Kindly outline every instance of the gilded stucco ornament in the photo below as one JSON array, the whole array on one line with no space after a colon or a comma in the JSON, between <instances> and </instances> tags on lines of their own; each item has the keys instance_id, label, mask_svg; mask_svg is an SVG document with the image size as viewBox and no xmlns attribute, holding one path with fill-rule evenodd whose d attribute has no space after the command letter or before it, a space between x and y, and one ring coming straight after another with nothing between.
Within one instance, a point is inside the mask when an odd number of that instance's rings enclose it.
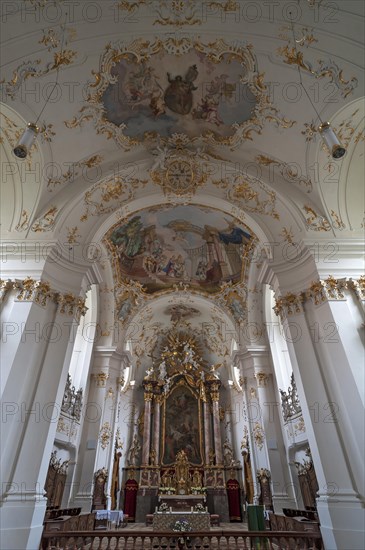
<instances>
[{"instance_id":1,"label":"gilded stucco ornament","mask_svg":"<svg viewBox=\"0 0 365 550\"><path fill-rule=\"evenodd\" d=\"M0 279L0 303L2 303L6 295L13 287L13 283L10 279L6 280Z\"/></svg>"},{"instance_id":2,"label":"gilded stucco ornament","mask_svg":"<svg viewBox=\"0 0 365 550\"><path fill-rule=\"evenodd\" d=\"M307 192L311 192L313 188L312 180L302 175L297 167L294 171L293 165L285 162L276 160L270 157L263 155L259 155L255 158L259 165L266 166L272 166L277 167L280 173L286 181L300 185L305 187Z\"/></svg>"},{"instance_id":3,"label":"gilded stucco ornament","mask_svg":"<svg viewBox=\"0 0 365 550\"><path fill-rule=\"evenodd\" d=\"M303 313L303 303L305 298L303 293L294 294L289 292L286 295L276 299L276 304L274 308L273 308L276 315L280 315L281 318L292 315Z\"/></svg>"},{"instance_id":4,"label":"gilded stucco ornament","mask_svg":"<svg viewBox=\"0 0 365 550\"><path fill-rule=\"evenodd\" d=\"M15 227L15 231L20 232L24 231L29 228L29 214L27 210L23 209L21 213L20 219L18 223Z\"/></svg>"},{"instance_id":5,"label":"gilded stucco ornament","mask_svg":"<svg viewBox=\"0 0 365 550\"><path fill-rule=\"evenodd\" d=\"M66 172L59 177L55 178L48 178L47 187L49 191L53 191L56 186L60 186L69 183L73 183L78 176L82 175L87 178L87 170L98 167L103 162L103 158L100 154L95 154L84 160L75 163L70 166Z\"/></svg>"},{"instance_id":6,"label":"gilded stucco ornament","mask_svg":"<svg viewBox=\"0 0 365 550\"><path fill-rule=\"evenodd\" d=\"M254 374L257 381L258 387L265 387L267 384L269 376L267 373L263 372L258 372Z\"/></svg>"},{"instance_id":7,"label":"gilded stucco ornament","mask_svg":"<svg viewBox=\"0 0 365 550\"><path fill-rule=\"evenodd\" d=\"M224 307L228 308L236 323L240 323L244 322L247 318L247 290L246 285L242 284L233 286L231 282L226 283L224 282L221 286L221 293L218 299L218 303Z\"/></svg>"},{"instance_id":8,"label":"gilded stucco ornament","mask_svg":"<svg viewBox=\"0 0 365 550\"><path fill-rule=\"evenodd\" d=\"M263 429L260 423L256 422L252 431L252 433L253 439L256 445L259 450L262 450L264 444L265 436Z\"/></svg>"},{"instance_id":9,"label":"gilded stucco ornament","mask_svg":"<svg viewBox=\"0 0 365 550\"><path fill-rule=\"evenodd\" d=\"M365 300L365 276L363 275L356 279L350 279L348 284L349 288L352 288L355 292L357 296L360 300Z\"/></svg>"},{"instance_id":10,"label":"gilded stucco ornament","mask_svg":"<svg viewBox=\"0 0 365 550\"><path fill-rule=\"evenodd\" d=\"M209 175L214 171L204 162L208 157L201 153L187 149L185 146L179 146L169 150L165 149L160 151L150 173L152 181L163 189L165 195L169 195L186 196L195 194L196 190L207 182Z\"/></svg>"},{"instance_id":11,"label":"gilded stucco ornament","mask_svg":"<svg viewBox=\"0 0 365 550\"><path fill-rule=\"evenodd\" d=\"M312 207L308 205L304 205L303 208L306 214L306 221L308 229L316 231L331 231L331 226L328 220L323 216L316 213Z\"/></svg>"},{"instance_id":12,"label":"gilded stucco ornament","mask_svg":"<svg viewBox=\"0 0 365 550\"><path fill-rule=\"evenodd\" d=\"M106 372L102 371L92 375L95 381L97 387L105 388L106 387L106 383L109 377L109 374Z\"/></svg>"},{"instance_id":13,"label":"gilded stucco ornament","mask_svg":"<svg viewBox=\"0 0 365 550\"><path fill-rule=\"evenodd\" d=\"M34 222L31 228L32 232L47 232L53 230L58 212L58 208L56 206L52 205L43 215Z\"/></svg>"},{"instance_id":14,"label":"gilded stucco ornament","mask_svg":"<svg viewBox=\"0 0 365 550\"><path fill-rule=\"evenodd\" d=\"M289 228L283 227L281 232L280 234L288 244L294 245L294 235L291 227Z\"/></svg>"},{"instance_id":15,"label":"gilded stucco ornament","mask_svg":"<svg viewBox=\"0 0 365 550\"><path fill-rule=\"evenodd\" d=\"M279 221L280 217L276 209L276 193L268 188L264 183L259 180L255 180L249 176L237 173L221 179L212 181L213 184L222 189L227 189L226 193L227 199L241 208L248 212L257 213L270 216Z\"/></svg>"},{"instance_id":16,"label":"gilded stucco ornament","mask_svg":"<svg viewBox=\"0 0 365 550\"><path fill-rule=\"evenodd\" d=\"M84 210L80 218L80 222L85 222L92 216L99 216L111 213L118 208L121 204L131 200L134 198L136 190L145 186L149 181L143 180L126 175L121 174L112 178L107 178L94 185L85 193L83 198ZM125 208L124 215L127 215L127 211ZM123 216L118 214L118 219Z\"/></svg>"},{"instance_id":17,"label":"gilded stucco ornament","mask_svg":"<svg viewBox=\"0 0 365 550\"><path fill-rule=\"evenodd\" d=\"M70 293L64 294L56 293L55 300L59 307L59 313L67 315L74 316L77 321L79 321L81 316L85 315L87 309L85 305L85 299L76 296Z\"/></svg>"},{"instance_id":18,"label":"gilded stucco ornament","mask_svg":"<svg viewBox=\"0 0 365 550\"><path fill-rule=\"evenodd\" d=\"M7 82L4 78L0 83L0 89L5 96L15 99L23 83L30 78L38 78L43 77L66 66L68 66L72 64L77 56L77 51L65 48L61 51L53 52L53 57L51 61L42 65L41 59L31 60L25 61L16 68L13 72L12 78Z\"/></svg>"},{"instance_id":19,"label":"gilded stucco ornament","mask_svg":"<svg viewBox=\"0 0 365 550\"><path fill-rule=\"evenodd\" d=\"M216 0L212 1L186 0L159 0L157 3L156 0L119 0L115 0L116 4L120 10L128 13L130 18L125 20L136 21L132 18L143 11L144 6L149 8L148 15L152 13L155 18L152 25L171 26L178 28L203 24L207 17L220 11L221 13L230 12L236 12L239 8L239 3L235 0ZM33 1L45 1L43 0L30 0Z\"/></svg>"},{"instance_id":20,"label":"gilded stucco ornament","mask_svg":"<svg viewBox=\"0 0 365 550\"><path fill-rule=\"evenodd\" d=\"M68 128L77 128L87 121L93 121L96 131L114 139L118 145L127 150L142 144L150 148L153 143L158 144L167 133L161 121L161 115L170 120L169 133L182 133L198 146L203 144L220 145L236 148L245 141L253 139L253 134L261 133L265 123L269 122L283 128L289 128L295 123L284 118L271 103L269 90L257 68L257 62L252 45L230 45L221 39L205 44L198 39L170 37L164 40L158 38L153 42L143 39L136 39L131 44L119 43L107 45L101 59L99 72L94 71L95 82L88 85L86 102L74 119L64 122ZM229 102L231 110L246 105L238 110L237 121L234 125L217 112L222 99ZM172 74L161 69L166 66L174 67L171 56L184 57L185 68L183 74ZM142 109L149 111L148 128L142 132L137 117L142 113ZM116 100L113 88L119 84L124 96L122 101ZM177 119L173 113L182 114L184 118ZM242 88L247 92L237 95ZM201 79L207 86L202 86Z\"/></svg>"},{"instance_id":21,"label":"gilded stucco ornament","mask_svg":"<svg viewBox=\"0 0 365 550\"><path fill-rule=\"evenodd\" d=\"M333 60L329 59L326 61L318 59L316 68L315 66L304 58L304 53L297 48L308 44L308 42L314 42L309 33L307 39L302 36L295 46L291 46L292 38L290 35L287 36L288 44L277 49L277 54L282 58L283 62L289 65L296 65L301 69L311 74L317 79L327 77L330 83L333 83L339 90L343 98L345 98L352 93L358 85L358 80L354 75L347 80L343 77L343 70Z\"/></svg>"},{"instance_id":22,"label":"gilded stucco ornament","mask_svg":"<svg viewBox=\"0 0 365 550\"><path fill-rule=\"evenodd\" d=\"M112 435L112 431L109 422L104 422L104 423L101 428L99 434L99 440L101 444L101 448L104 450L108 447Z\"/></svg>"},{"instance_id":23,"label":"gilded stucco ornament","mask_svg":"<svg viewBox=\"0 0 365 550\"><path fill-rule=\"evenodd\" d=\"M49 299L53 294L49 283L44 281L39 280L35 280L30 277L28 277L21 281L15 281L13 285L18 292L15 300L21 301L28 302L26 301L34 302L43 307L47 305Z\"/></svg>"},{"instance_id":24,"label":"gilded stucco ornament","mask_svg":"<svg viewBox=\"0 0 365 550\"><path fill-rule=\"evenodd\" d=\"M73 226L75 227L68 227L66 228L67 232L67 243L70 244L74 244L78 243L78 239L82 236L78 233L79 229L77 226Z\"/></svg>"}]
</instances>

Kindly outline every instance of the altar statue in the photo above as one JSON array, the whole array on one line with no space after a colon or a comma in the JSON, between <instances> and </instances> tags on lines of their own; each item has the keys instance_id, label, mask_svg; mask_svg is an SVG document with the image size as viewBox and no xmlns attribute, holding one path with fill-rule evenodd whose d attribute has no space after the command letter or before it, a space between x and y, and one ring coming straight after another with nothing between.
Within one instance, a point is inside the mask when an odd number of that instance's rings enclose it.
<instances>
[{"instance_id":1,"label":"altar statue","mask_svg":"<svg viewBox=\"0 0 365 550\"><path fill-rule=\"evenodd\" d=\"M188 491L189 479L189 464L185 450L181 450L176 454L175 471L176 484L177 488L179 494L184 494Z\"/></svg>"},{"instance_id":2,"label":"altar statue","mask_svg":"<svg viewBox=\"0 0 365 550\"><path fill-rule=\"evenodd\" d=\"M198 469L195 469L192 478L192 487L199 488L203 487L202 486L201 481L201 474Z\"/></svg>"}]
</instances>

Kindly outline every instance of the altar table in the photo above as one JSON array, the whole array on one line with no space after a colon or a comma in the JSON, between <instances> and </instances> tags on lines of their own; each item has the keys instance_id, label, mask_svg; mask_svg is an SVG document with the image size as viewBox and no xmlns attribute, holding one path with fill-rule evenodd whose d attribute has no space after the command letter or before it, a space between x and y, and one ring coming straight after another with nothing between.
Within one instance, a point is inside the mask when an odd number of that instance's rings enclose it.
<instances>
[{"instance_id":1,"label":"altar table","mask_svg":"<svg viewBox=\"0 0 365 550\"><path fill-rule=\"evenodd\" d=\"M95 528L106 528L110 527L113 522L116 526L118 526L122 523L123 519L123 511L113 510L95 510Z\"/></svg>"},{"instance_id":2,"label":"altar table","mask_svg":"<svg viewBox=\"0 0 365 550\"><path fill-rule=\"evenodd\" d=\"M153 530L160 531L171 532L174 525L177 520L186 519L189 523L193 531L202 531L210 529L210 514L207 512L203 513L195 512L155 512L153 515Z\"/></svg>"}]
</instances>

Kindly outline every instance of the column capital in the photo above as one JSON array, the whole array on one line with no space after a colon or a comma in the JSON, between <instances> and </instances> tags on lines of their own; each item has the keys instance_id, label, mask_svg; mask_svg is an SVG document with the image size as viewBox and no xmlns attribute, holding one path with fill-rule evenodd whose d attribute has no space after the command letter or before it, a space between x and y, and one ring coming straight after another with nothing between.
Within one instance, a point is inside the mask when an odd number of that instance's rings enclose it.
<instances>
[{"instance_id":1,"label":"column capital","mask_svg":"<svg viewBox=\"0 0 365 550\"><path fill-rule=\"evenodd\" d=\"M97 387L106 387L106 383L109 377L109 373L108 373L104 371L100 371L100 372L92 374L92 377L95 381Z\"/></svg>"},{"instance_id":2,"label":"column capital","mask_svg":"<svg viewBox=\"0 0 365 550\"><path fill-rule=\"evenodd\" d=\"M16 301L29 302L34 302L42 307L46 307L54 294L49 283L45 281L33 279L33 278L29 276L22 280L15 280L13 283L13 287L17 292Z\"/></svg>"},{"instance_id":3,"label":"column capital","mask_svg":"<svg viewBox=\"0 0 365 550\"><path fill-rule=\"evenodd\" d=\"M257 372L255 372L255 377L257 381L258 387L265 387L267 384L269 376L269 374L265 372L261 371Z\"/></svg>"},{"instance_id":4,"label":"column capital","mask_svg":"<svg viewBox=\"0 0 365 550\"><path fill-rule=\"evenodd\" d=\"M4 299L8 291L12 289L13 287L13 282L9 279L6 280L0 279L0 303L3 302Z\"/></svg>"},{"instance_id":5,"label":"column capital","mask_svg":"<svg viewBox=\"0 0 365 550\"><path fill-rule=\"evenodd\" d=\"M361 275L358 279L350 279L348 283L349 288L353 289L354 290L357 297L361 300L365 300L365 275Z\"/></svg>"},{"instance_id":6,"label":"column capital","mask_svg":"<svg viewBox=\"0 0 365 550\"><path fill-rule=\"evenodd\" d=\"M283 296L275 299L276 304L274 310L275 314L279 316L283 319L284 318L293 315L300 314L304 313L303 304L305 297L304 292L294 293L290 292Z\"/></svg>"},{"instance_id":7,"label":"column capital","mask_svg":"<svg viewBox=\"0 0 365 550\"><path fill-rule=\"evenodd\" d=\"M313 282L307 291L305 291L305 296L313 301L314 305L319 305L325 301L334 300L346 300L346 296L344 292L348 287L348 283L346 278L336 279L331 275L326 278L326 279Z\"/></svg>"},{"instance_id":8,"label":"column capital","mask_svg":"<svg viewBox=\"0 0 365 550\"><path fill-rule=\"evenodd\" d=\"M87 309L85 305L85 299L76 296L70 293L63 294L59 293L55 293L55 301L58 305L59 313L67 315L73 316L78 323L80 320L81 316L85 315Z\"/></svg>"}]
</instances>

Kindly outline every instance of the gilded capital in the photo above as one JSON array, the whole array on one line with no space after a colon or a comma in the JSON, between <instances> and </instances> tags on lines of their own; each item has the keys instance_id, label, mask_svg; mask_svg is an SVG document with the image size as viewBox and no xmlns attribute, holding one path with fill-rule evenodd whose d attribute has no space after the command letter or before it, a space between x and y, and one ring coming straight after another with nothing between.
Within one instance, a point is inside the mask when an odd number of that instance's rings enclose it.
<instances>
[{"instance_id":1,"label":"gilded capital","mask_svg":"<svg viewBox=\"0 0 365 550\"><path fill-rule=\"evenodd\" d=\"M359 300L365 300L365 276L360 276L359 279L351 279L348 284L348 286L354 290Z\"/></svg>"},{"instance_id":2,"label":"gilded capital","mask_svg":"<svg viewBox=\"0 0 365 550\"><path fill-rule=\"evenodd\" d=\"M163 403L165 398L163 394L157 394L153 397L155 398L155 402L159 405L163 405L161 404Z\"/></svg>"},{"instance_id":3,"label":"gilded capital","mask_svg":"<svg viewBox=\"0 0 365 550\"><path fill-rule=\"evenodd\" d=\"M109 377L109 374L103 371L100 372L93 375L96 383L97 388L98 387L106 387L106 383Z\"/></svg>"},{"instance_id":4,"label":"gilded capital","mask_svg":"<svg viewBox=\"0 0 365 550\"><path fill-rule=\"evenodd\" d=\"M117 383L117 387L119 391L124 385L125 381L125 380L123 376L119 377L118 377L116 381Z\"/></svg>"},{"instance_id":5,"label":"gilded capital","mask_svg":"<svg viewBox=\"0 0 365 550\"><path fill-rule=\"evenodd\" d=\"M16 297L18 301L30 302L34 302L43 307L47 306L48 300L53 294L49 283L39 280L35 280L30 277L26 277L23 281L15 281L14 288L18 290L18 293Z\"/></svg>"},{"instance_id":6,"label":"gilded capital","mask_svg":"<svg viewBox=\"0 0 365 550\"><path fill-rule=\"evenodd\" d=\"M4 300L6 293L12 288L14 283L9 279L8 280L4 280L0 279L0 303Z\"/></svg>"},{"instance_id":7,"label":"gilded capital","mask_svg":"<svg viewBox=\"0 0 365 550\"><path fill-rule=\"evenodd\" d=\"M219 402L219 391L213 391L209 394L211 395L212 402Z\"/></svg>"},{"instance_id":8,"label":"gilded capital","mask_svg":"<svg viewBox=\"0 0 365 550\"><path fill-rule=\"evenodd\" d=\"M257 381L259 387L263 387L267 385L267 383L269 375L267 373L263 372L259 372L254 374Z\"/></svg>"},{"instance_id":9,"label":"gilded capital","mask_svg":"<svg viewBox=\"0 0 365 550\"><path fill-rule=\"evenodd\" d=\"M288 293L284 296L276 299L276 304L274 308L274 312L282 318L282 319L291 315L303 313L303 303L306 295L302 292L296 294L292 293Z\"/></svg>"},{"instance_id":10,"label":"gilded capital","mask_svg":"<svg viewBox=\"0 0 365 550\"><path fill-rule=\"evenodd\" d=\"M151 402L153 399L153 393L149 392L145 392L144 395L144 401L147 402Z\"/></svg>"},{"instance_id":11,"label":"gilded capital","mask_svg":"<svg viewBox=\"0 0 365 550\"><path fill-rule=\"evenodd\" d=\"M81 298L77 297L70 293L63 294L59 293L55 296L55 300L59 307L59 313L72 316L79 322L82 315L85 315L87 309L85 305L85 300Z\"/></svg>"}]
</instances>

